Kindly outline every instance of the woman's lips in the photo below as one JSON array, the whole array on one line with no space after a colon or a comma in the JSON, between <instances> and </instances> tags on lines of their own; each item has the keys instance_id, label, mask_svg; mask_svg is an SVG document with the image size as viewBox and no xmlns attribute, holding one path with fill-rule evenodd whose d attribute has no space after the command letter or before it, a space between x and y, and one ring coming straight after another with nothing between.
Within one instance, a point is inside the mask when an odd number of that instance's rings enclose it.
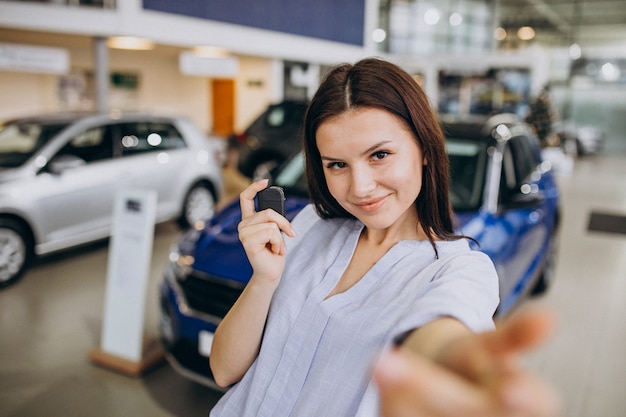
<instances>
[{"instance_id":1,"label":"woman's lips","mask_svg":"<svg viewBox=\"0 0 626 417\"><path fill-rule=\"evenodd\" d=\"M386 196L365 201L356 203L353 204L361 210L367 212L372 212L377 210L383 205L386 200Z\"/></svg>"}]
</instances>

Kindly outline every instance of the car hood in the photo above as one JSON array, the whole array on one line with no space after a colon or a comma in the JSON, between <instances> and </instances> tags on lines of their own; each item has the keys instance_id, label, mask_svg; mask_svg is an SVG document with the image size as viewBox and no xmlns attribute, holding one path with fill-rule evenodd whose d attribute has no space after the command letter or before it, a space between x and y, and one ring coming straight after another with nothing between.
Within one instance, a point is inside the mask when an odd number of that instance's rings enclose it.
<instances>
[{"instance_id":1,"label":"car hood","mask_svg":"<svg viewBox=\"0 0 626 417\"><path fill-rule=\"evenodd\" d=\"M252 269L248 261L243 247L238 236L238 224L241 219L239 200L234 200L221 210L217 212L203 230L198 234L195 247L193 269L213 277L233 280L246 284L252 274ZM288 197L285 202L286 216L291 221L297 213L309 203L308 199L299 197Z\"/></svg>"}]
</instances>

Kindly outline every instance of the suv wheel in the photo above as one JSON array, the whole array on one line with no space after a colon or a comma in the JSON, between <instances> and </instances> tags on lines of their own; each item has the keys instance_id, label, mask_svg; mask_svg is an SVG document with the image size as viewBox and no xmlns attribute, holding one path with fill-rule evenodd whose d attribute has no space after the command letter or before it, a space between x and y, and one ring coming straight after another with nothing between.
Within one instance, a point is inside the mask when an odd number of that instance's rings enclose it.
<instances>
[{"instance_id":1,"label":"suv wheel","mask_svg":"<svg viewBox=\"0 0 626 417\"><path fill-rule=\"evenodd\" d=\"M21 224L12 219L0 218L0 287L5 287L14 283L22 277L25 270L30 262L32 251L32 244L29 235Z\"/></svg>"},{"instance_id":2,"label":"suv wheel","mask_svg":"<svg viewBox=\"0 0 626 417\"><path fill-rule=\"evenodd\" d=\"M190 189L185 198L182 210L182 214L178 222L182 228L187 228L192 226L199 221L204 221L211 217L214 213L216 203L215 198L210 188L205 183L197 183Z\"/></svg>"}]
</instances>

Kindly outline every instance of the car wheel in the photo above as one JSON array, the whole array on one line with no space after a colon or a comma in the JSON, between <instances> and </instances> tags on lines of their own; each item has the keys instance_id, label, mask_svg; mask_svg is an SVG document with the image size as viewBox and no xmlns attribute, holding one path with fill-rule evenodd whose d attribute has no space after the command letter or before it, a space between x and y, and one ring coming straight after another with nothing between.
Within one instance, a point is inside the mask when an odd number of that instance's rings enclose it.
<instances>
[{"instance_id":1,"label":"car wheel","mask_svg":"<svg viewBox=\"0 0 626 417\"><path fill-rule=\"evenodd\" d=\"M556 236L553 236L549 245L548 254L543 266L541 274L538 280L532 290L531 295L534 296L538 296L545 293L550 286L554 278L557 254L557 249Z\"/></svg>"},{"instance_id":2,"label":"car wheel","mask_svg":"<svg viewBox=\"0 0 626 417\"><path fill-rule=\"evenodd\" d=\"M214 214L216 202L215 197L208 185L204 183L197 183L190 189L185 198L182 210L182 213L178 223L181 227L186 228L193 226L197 221L204 221L211 217Z\"/></svg>"},{"instance_id":3,"label":"car wheel","mask_svg":"<svg viewBox=\"0 0 626 417\"><path fill-rule=\"evenodd\" d=\"M10 285L19 280L30 263L32 251L32 245L30 237L22 225L11 219L0 218L0 287L5 287Z\"/></svg>"}]
</instances>

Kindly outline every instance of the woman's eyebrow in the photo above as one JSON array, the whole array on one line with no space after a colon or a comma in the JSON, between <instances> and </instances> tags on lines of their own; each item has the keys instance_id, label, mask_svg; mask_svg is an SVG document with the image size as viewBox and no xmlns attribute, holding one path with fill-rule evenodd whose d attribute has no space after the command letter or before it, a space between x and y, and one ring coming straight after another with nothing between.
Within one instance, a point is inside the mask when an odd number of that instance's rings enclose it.
<instances>
[{"instance_id":1,"label":"woman's eyebrow","mask_svg":"<svg viewBox=\"0 0 626 417\"><path fill-rule=\"evenodd\" d=\"M363 152L359 155L364 156L368 155L375 150L393 141L389 140L384 140L375 144L363 151ZM329 156L321 155L320 156L322 160L331 160L333 161L341 159L339 158L334 158Z\"/></svg>"}]
</instances>

